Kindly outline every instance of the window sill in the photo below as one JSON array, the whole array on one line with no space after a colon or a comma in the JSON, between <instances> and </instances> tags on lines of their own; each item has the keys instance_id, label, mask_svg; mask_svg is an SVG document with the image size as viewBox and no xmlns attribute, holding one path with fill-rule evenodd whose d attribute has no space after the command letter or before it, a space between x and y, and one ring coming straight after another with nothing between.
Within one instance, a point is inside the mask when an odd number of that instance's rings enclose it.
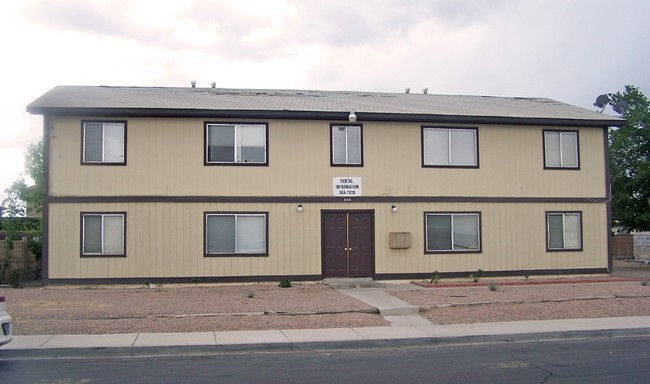
<instances>
[{"instance_id":1,"label":"window sill","mask_svg":"<svg viewBox=\"0 0 650 384\"><path fill-rule=\"evenodd\" d=\"M204 257L269 257L268 253L258 253L254 254L246 253L248 254L241 253L243 254L204 254Z\"/></svg>"},{"instance_id":2,"label":"window sill","mask_svg":"<svg viewBox=\"0 0 650 384\"><path fill-rule=\"evenodd\" d=\"M125 258L128 256L125 254L82 254L81 257L84 258Z\"/></svg>"}]
</instances>

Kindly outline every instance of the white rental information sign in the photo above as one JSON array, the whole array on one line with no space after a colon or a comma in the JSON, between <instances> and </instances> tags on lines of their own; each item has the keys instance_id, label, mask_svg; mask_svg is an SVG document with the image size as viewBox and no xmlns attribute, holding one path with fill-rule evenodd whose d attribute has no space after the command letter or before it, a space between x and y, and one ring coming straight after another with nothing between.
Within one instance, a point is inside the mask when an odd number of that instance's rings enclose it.
<instances>
[{"instance_id":1,"label":"white rental information sign","mask_svg":"<svg viewBox=\"0 0 650 384\"><path fill-rule=\"evenodd\" d=\"M333 177L333 196L345 197L349 197L362 196L362 184L361 177Z\"/></svg>"}]
</instances>

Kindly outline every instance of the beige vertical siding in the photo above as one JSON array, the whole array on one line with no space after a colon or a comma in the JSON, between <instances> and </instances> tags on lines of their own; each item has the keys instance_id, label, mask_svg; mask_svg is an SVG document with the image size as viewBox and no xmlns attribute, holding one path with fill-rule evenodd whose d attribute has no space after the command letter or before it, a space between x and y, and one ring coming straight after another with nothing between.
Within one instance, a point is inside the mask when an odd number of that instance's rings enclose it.
<instances>
[{"instance_id":1,"label":"beige vertical siding","mask_svg":"<svg viewBox=\"0 0 650 384\"><path fill-rule=\"evenodd\" d=\"M492 125L478 126L480 169L421 168L421 124L368 122L363 124L364 167L330 167L329 121L269 121L269 166L204 166L204 119L133 118L128 120L127 166L81 165L81 118L52 117L51 162L50 193L57 196L331 196L332 176L362 176L364 196L494 196L517 197L604 197L606 184L603 134L601 129L579 129L581 171L543 170L542 127L496 126Z\"/></svg>"},{"instance_id":2,"label":"beige vertical siding","mask_svg":"<svg viewBox=\"0 0 650 384\"><path fill-rule=\"evenodd\" d=\"M490 125L478 126L479 169L423 168L421 156L421 123L363 122L364 167L331 167L330 162L330 121L269 121L268 166L204 166L204 119L133 118L128 120L127 166L81 165L81 117L52 117L50 134L50 196L54 199L49 208L49 278L150 278L321 275L321 209L370 209L375 211L375 274L488 271L607 268L607 212L605 203L579 203L545 202L552 199L516 199L521 198L606 198L604 139L602 128L579 128L580 170L543 170L543 128ZM204 257L203 222L206 211L268 212L268 257ZM428 211L481 211L482 252L469 254L424 254L424 213ZM122 211L127 212L127 257L81 257L80 212ZM582 211L583 251L574 252L546 252L545 211ZM331 197L333 176L362 177L363 196L381 198L388 202L312 202ZM426 203L422 197L461 197L470 202L482 197L512 198L506 202ZM389 249L390 232L411 232L412 246L407 249ZM225 203L209 202L214 196L259 197L258 202ZM123 203L102 203L102 196L124 196ZM278 203L277 196L293 196L295 203ZM197 197L183 202L165 202L178 198ZM295 211L302 196L304 212ZM75 197L95 199L96 203L79 201ZM398 213L390 212L392 203L398 205ZM64 204L58 197L72 197Z\"/></svg>"},{"instance_id":3,"label":"beige vertical siding","mask_svg":"<svg viewBox=\"0 0 650 384\"><path fill-rule=\"evenodd\" d=\"M98 204L51 204L50 209L50 265L49 278L117 278L258 276L317 275L321 274L321 233L320 218L322 209L372 209L375 213L375 273L384 274L476 271L480 268L487 271L592 268L607 268L606 210L604 204L588 203L397 203L398 213L391 212L391 203L303 203L304 211L300 214L296 209L297 204L273 203L144 203ZM203 257L203 216L205 211L264 211L269 213L269 257ZM424 215L425 211L481 211L482 252L475 254L424 254ZM80 257L80 212L127 211L127 257ZM582 211L583 237L583 250L578 252L546 252L545 211ZM411 232L412 246L408 249L389 249L389 232Z\"/></svg>"}]
</instances>

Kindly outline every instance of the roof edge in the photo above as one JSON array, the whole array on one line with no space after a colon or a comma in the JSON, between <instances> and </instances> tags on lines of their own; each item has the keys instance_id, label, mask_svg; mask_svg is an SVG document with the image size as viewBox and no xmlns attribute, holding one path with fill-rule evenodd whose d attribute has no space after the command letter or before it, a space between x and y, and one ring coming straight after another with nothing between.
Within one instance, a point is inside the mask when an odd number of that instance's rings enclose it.
<instances>
[{"instance_id":1,"label":"roof edge","mask_svg":"<svg viewBox=\"0 0 650 384\"><path fill-rule=\"evenodd\" d=\"M27 113L56 116L151 117L198 118L244 118L267 119L348 120L348 112L280 111L258 110L212 110L202 109L114 108L55 108L35 107L27 106ZM586 119L519 117L480 116L458 115L421 114L413 114L357 112L357 122L370 121L436 123L485 124L560 126L585 127L620 126L625 125L628 121L618 118L597 120Z\"/></svg>"}]
</instances>

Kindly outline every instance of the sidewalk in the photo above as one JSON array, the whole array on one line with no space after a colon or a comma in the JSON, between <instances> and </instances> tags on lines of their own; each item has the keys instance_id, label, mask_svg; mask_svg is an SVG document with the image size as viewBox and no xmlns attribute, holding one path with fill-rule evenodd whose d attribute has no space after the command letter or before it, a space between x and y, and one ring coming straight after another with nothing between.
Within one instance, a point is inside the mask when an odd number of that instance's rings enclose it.
<instances>
[{"instance_id":1,"label":"sidewalk","mask_svg":"<svg viewBox=\"0 0 650 384\"><path fill-rule=\"evenodd\" d=\"M568 339L650 336L650 317L638 317L559 320L447 325L403 326L356 328L250 331L186 333L154 333L103 335L64 335L16 336L12 342L0 348L0 359L17 357L34 358L61 357L116 356L172 355L177 354L214 354L230 352L249 352L390 347L403 346L451 345L479 343L546 341Z\"/></svg>"}]
</instances>

